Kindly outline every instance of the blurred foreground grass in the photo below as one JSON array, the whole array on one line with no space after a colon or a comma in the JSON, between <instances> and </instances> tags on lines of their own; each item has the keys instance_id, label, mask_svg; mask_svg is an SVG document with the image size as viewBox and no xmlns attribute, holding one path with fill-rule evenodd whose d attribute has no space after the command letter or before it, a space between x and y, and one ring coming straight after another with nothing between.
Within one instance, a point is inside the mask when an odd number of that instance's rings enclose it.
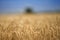
<instances>
[{"instance_id":1,"label":"blurred foreground grass","mask_svg":"<svg viewBox=\"0 0 60 40\"><path fill-rule=\"evenodd\" d=\"M41 14L36 15L32 14L34 15L1 15L0 18L0 40L60 40L60 14L43 14L39 15Z\"/></svg>"}]
</instances>

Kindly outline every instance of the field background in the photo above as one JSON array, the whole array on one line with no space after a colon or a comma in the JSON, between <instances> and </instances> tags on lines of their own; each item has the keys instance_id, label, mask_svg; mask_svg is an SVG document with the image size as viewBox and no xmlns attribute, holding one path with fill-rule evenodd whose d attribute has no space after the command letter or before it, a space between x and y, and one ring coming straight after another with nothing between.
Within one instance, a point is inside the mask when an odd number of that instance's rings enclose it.
<instances>
[{"instance_id":1,"label":"field background","mask_svg":"<svg viewBox=\"0 0 60 40\"><path fill-rule=\"evenodd\" d=\"M15 14L17 15L0 15L0 40L60 40L60 14L27 14L19 15Z\"/></svg>"}]
</instances>

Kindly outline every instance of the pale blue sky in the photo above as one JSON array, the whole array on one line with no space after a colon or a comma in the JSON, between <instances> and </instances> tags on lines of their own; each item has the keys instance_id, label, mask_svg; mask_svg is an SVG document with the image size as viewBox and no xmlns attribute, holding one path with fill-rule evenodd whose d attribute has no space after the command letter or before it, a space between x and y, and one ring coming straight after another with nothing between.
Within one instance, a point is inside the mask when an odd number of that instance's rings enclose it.
<instances>
[{"instance_id":1,"label":"pale blue sky","mask_svg":"<svg viewBox=\"0 0 60 40\"><path fill-rule=\"evenodd\" d=\"M23 12L23 10L27 7L32 7L33 8L35 12L43 11L52 10L60 9L60 0L0 0L0 12Z\"/></svg>"}]
</instances>

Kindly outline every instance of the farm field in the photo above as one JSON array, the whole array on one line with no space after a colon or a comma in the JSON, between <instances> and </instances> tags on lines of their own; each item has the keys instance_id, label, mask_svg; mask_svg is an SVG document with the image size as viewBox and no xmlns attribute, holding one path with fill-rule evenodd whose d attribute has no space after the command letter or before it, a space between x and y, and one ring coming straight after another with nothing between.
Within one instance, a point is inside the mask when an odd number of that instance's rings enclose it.
<instances>
[{"instance_id":1,"label":"farm field","mask_svg":"<svg viewBox=\"0 0 60 40\"><path fill-rule=\"evenodd\" d=\"M0 40L60 40L60 14L29 14L31 15L28 14L24 15L26 14L22 15L1 15L0 18Z\"/></svg>"}]
</instances>

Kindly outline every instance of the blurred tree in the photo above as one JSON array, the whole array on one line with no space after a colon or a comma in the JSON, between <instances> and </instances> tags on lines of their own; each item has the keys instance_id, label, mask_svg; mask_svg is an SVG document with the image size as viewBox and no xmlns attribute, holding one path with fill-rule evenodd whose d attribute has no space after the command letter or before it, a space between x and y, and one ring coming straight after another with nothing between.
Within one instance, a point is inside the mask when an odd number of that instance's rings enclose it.
<instances>
[{"instance_id":1,"label":"blurred tree","mask_svg":"<svg viewBox=\"0 0 60 40\"><path fill-rule=\"evenodd\" d=\"M27 14L32 14L32 12L33 12L31 8L27 8L26 11Z\"/></svg>"}]
</instances>

